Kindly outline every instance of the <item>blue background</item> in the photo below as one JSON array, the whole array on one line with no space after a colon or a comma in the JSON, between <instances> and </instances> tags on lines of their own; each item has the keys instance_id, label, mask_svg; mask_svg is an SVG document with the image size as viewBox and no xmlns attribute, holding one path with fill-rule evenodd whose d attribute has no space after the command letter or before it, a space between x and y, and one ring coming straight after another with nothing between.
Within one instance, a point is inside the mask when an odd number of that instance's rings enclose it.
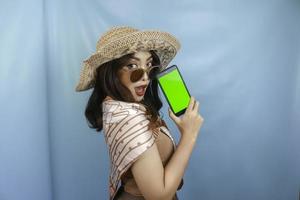
<instances>
[{"instance_id":1,"label":"blue background","mask_svg":"<svg viewBox=\"0 0 300 200\"><path fill-rule=\"evenodd\" d=\"M158 29L172 33L180 40L182 47L171 64L178 65L190 91L200 102L200 112L205 121L184 177L185 181L184 187L178 193L180 199L231 200L297 200L300 186L300 13L300 0L259 0L159 1L136 1L52 0L0 0L0 200L80 200L107 199L109 161L103 135L88 128L84 115L84 109L91 91L76 93L75 87L78 80L82 61L95 51L96 43L100 35L114 25L127 25L142 29ZM167 104L164 99L163 114L175 138L179 140L179 132L167 113Z\"/></svg>"}]
</instances>

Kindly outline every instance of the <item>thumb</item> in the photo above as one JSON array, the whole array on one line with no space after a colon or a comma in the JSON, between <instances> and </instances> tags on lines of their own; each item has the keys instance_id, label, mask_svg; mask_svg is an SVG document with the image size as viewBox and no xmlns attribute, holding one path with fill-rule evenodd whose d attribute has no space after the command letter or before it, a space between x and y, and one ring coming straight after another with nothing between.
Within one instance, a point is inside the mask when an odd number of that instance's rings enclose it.
<instances>
[{"instance_id":1,"label":"thumb","mask_svg":"<svg viewBox=\"0 0 300 200\"><path fill-rule=\"evenodd\" d=\"M173 121L175 121L176 124L179 124L180 122L180 118L175 115L171 110L172 109L168 108L169 114L169 115Z\"/></svg>"}]
</instances>

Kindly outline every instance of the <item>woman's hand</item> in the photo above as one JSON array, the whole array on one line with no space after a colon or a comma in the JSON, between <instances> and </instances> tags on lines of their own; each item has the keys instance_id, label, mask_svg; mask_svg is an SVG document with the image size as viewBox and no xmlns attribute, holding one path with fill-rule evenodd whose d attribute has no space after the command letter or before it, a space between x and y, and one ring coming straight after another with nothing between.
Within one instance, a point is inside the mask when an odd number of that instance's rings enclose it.
<instances>
[{"instance_id":1,"label":"woman's hand","mask_svg":"<svg viewBox=\"0 0 300 200\"><path fill-rule=\"evenodd\" d=\"M181 135L181 137L191 137L192 139L196 139L199 133L200 128L204 120L198 112L199 110L199 102L194 99L196 98L192 97L191 96L189 104L185 112L182 117L178 117L172 112L170 108L169 109L169 115L173 121L174 121L180 131Z\"/></svg>"}]
</instances>

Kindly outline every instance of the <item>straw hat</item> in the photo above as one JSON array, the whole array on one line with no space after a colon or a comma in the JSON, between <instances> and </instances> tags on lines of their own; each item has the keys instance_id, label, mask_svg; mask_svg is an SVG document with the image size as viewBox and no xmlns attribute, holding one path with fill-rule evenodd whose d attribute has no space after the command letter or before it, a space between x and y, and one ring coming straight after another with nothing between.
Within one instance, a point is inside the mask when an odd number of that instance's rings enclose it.
<instances>
[{"instance_id":1,"label":"straw hat","mask_svg":"<svg viewBox=\"0 0 300 200\"><path fill-rule=\"evenodd\" d=\"M96 46L96 52L92 54L89 58L83 61L83 65L81 70L79 83L77 84L76 89L77 92L87 90L94 87L96 78L96 69L101 65L107 62L121 57L127 54L134 53L141 50L154 50L160 58L161 64L163 69L167 67L170 62L175 56L177 52L180 48L180 44L178 40L173 36L169 33L156 30L139 30L131 27L125 26L121 26L117 27L113 27L102 35L99 39Z\"/></svg>"}]
</instances>

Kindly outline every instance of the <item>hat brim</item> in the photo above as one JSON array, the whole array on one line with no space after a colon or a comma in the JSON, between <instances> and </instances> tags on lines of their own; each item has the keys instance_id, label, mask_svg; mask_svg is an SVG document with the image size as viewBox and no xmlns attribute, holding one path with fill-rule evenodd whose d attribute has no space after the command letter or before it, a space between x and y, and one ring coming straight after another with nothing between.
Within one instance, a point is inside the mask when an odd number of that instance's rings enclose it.
<instances>
[{"instance_id":1,"label":"hat brim","mask_svg":"<svg viewBox=\"0 0 300 200\"><path fill-rule=\"evenodd\" d=\"M160 31L153 30L148 30L146 31L138 31L128 34L113 41L99 48L98 51L91 55L88 59L84 60L79 82L76 87L76 91L82 91L87 90L93 87L95 83L96 77L96 69L103 64L110 61L121 57L128 54L143 50L149 51L154 50L160 58L161 65L164 70L170 62L175 56L180 48L180 44L178 40L173 36L169 33Z\"/></svg>"}]
</instances>

